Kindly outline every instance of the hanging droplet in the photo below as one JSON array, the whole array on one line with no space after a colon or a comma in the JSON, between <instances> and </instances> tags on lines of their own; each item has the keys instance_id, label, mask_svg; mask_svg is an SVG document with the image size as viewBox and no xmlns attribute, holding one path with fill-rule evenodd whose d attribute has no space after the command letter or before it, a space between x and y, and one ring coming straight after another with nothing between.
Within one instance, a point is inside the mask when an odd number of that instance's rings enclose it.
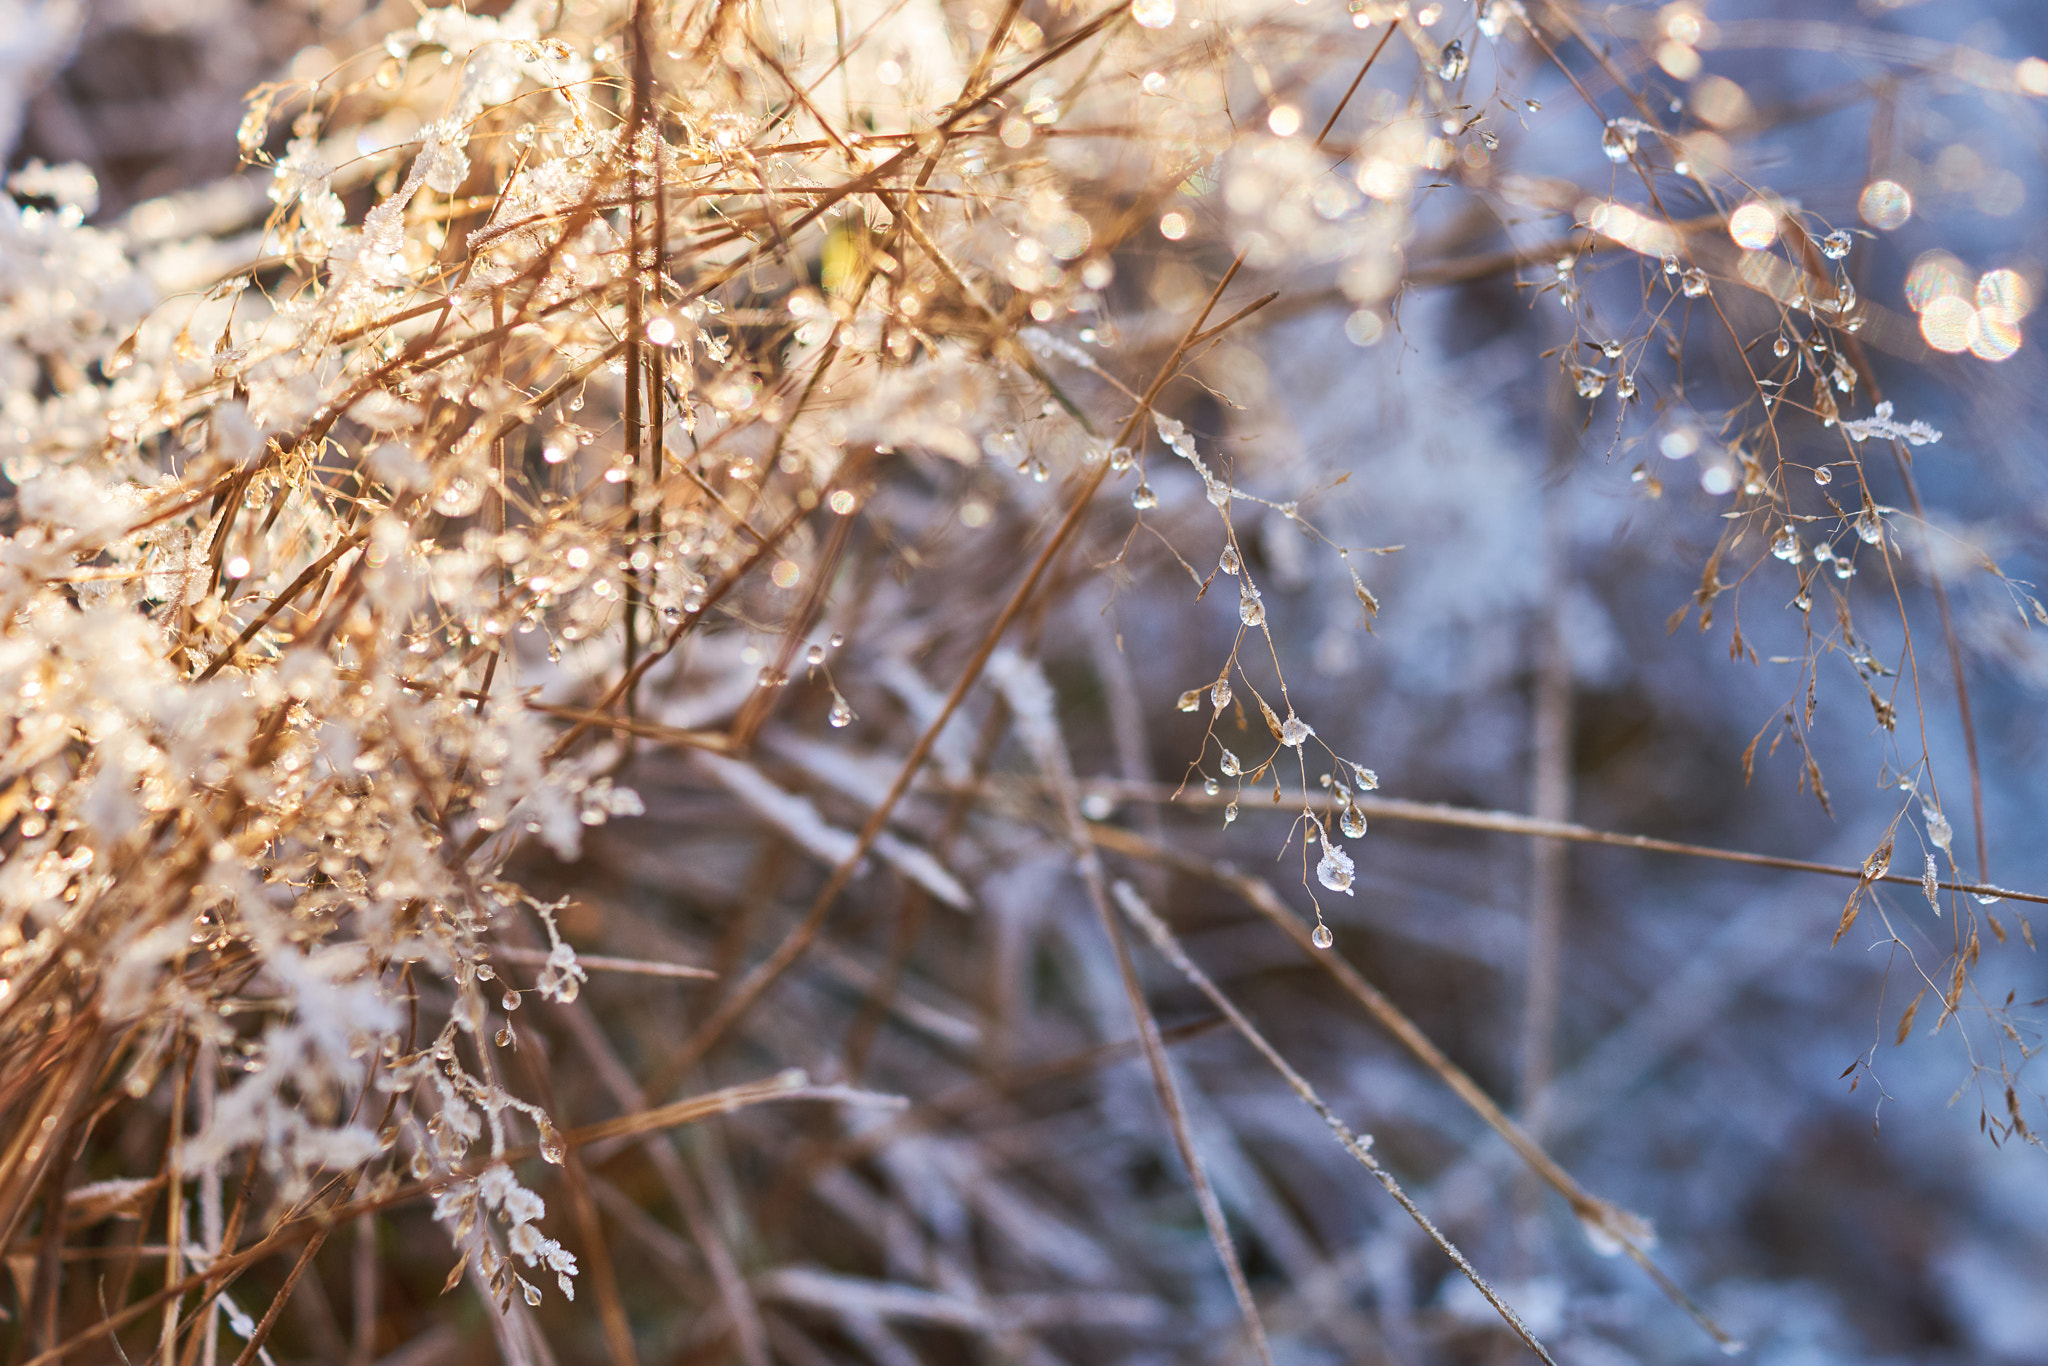
<instances>
[{"instance_id":1,"label":"hanging droplet","mask_svg":"<svg viewBox=\"0 0 2048 1366\"><path fill-rule=\"evenodd\" d=\"M513 1033L508 1024L500 1027L494 1036L496 1044L500 1047L508 1046L512 1042Z\"/></svg>"},{"instance_id":2,"label":"hanging droplet","mask_svg":"<svg viewBox=\"0 0 2048 1366\"><path fill-rule=\"evenodd\" d=\"M1227 827L1236 820L1238 815L1238 803L1234 800L1226 808L1224 816L1224 822Z\"/></svg>"},{"instance_id":3,"label":"hanging droplet","mask_svg":"<svg viewBox=\"0 0 2048 1366\"><path fill-rule=\"evenodd\" d=\"M1315 948L1322 950L1326 950L1332 947L1334 941L1333 934L1326 924L1319 920L1311 933L1311 941Z\"/></svg>"},{"instance_id":4,"label":"hanging droplet","mask_svg":"<svg viewBox=\"0 0 2048 1366\"><path fill-rule=\"evenodd\" d=\"M1626 162L1635 150L1636 144L1633 136L1615 124L1609 124L1604 131L1602 139L1602 150L1609 160L1618 164Z\"/></svg>"},{"instance_id":5,"label":"hanging droplet","mask_svg":"<svg viewBox=\"0 0 2048 1366\"><path fill-rule=\"evenodd\" d=\"M1114 472L1121 473L1130 469L1134 463L1135 458L1132 449L1126 446L1117 446L1110 451L1109 458L1110 469Z\"/></svg>"},{"instance_id":6,"label":"hanging droplet","mask_svg":"<svg viewBox=\"0 0 2048 1366\"><path fill-rule=\"evenodd\" d=\"M806 653L806 659L809 666L816 667L824 663L826 655L824 646L817 644L811 644Z\"/></svg>"},{"instance_id":7,"label":"hanging droplet","mask_svg":"<svg viewBox=\"0 0 2048 1366\"><path fill-rule=\"evenodd\" d=\"M1156 508L1158 501L1156 493L1147 483L1141 482L1131 497L1131 504L1136 510L1144 511Z\"/></svg>"},{"instance_id":8,"label":"hanging droplet","mask_svg":"<svg viewBox=\"0 0 2048 1366\"><path fill-rule=\"evenodd\" d=\"M1814 481L1817 485L1826 486L1832 482L1833 477L1830 467L1826 465L1820 465L1815 468L1813 472Z\"/></svg>"},{"instance_id":9,"label":"hanging droplet","mask_svg":"<svg viewBox=\"0 0 2048 1366\"><path fill-rule=\"evenodd\" d=\"M531 1307L538 1307L542 1301L542 1294L536 1286L520 1277L520 1284L522 1288L522 1295L526 1304Z\"/></svg>"},{"instance_id":10,"label":"hanging droplet","mask_svg":"<svg viewBox=\"0 0 2048 1366\"><path fill-rule=\"evenodd\" d=\"M1696 268L1684 272L1681 278L1681 291L1687 298L1701 298L1709 292L1709 281L1703 270Z\"/></svg>"},{"instance_id":11,"label":"hanging droplet","mask_svg":"<svg viewBox=\"0 0 2048 1366\"><path fill-rule=\"evenodd\" d=\"M1873 507L1866 507L1857 519L1855 527L1858 537L1867 544L1876 545L1883 540L1883 520Z\"/></svg>"},{"instance_id":12,"label":"hanging droplet","mask_svg":"<svg viewBox=\"0 0 2048 1366\"><path fill-rule=\"evenodd\" d=\"M1849 254L1852 244L1851 234L1844 230L1838 230L1828 234L1822 241L1821 248L1824 255L1831 260L1841 260Z\"/></svg>"},{"instance_id":13,"label":"hanging droplet","mask_svg":"<svg viewBox=\"0 0 2048 1366\"><path fill-rule=\"evenodd\" d=\"M850 725L856 718L853 710L843 697L835 691L834 698L828 713L828 722L833 728L842 729Z\"/></svg>"},{"instance_id":14,"label":"hanging droplet","mask_svg":"<svg viewBox=\"0 0 2048 1366\"><path fill-rule=\"evenodd\" d=\"M842 647L845 642L845 638L843 634L835 632L829 639L829 648L836 650Z\"/></svg>"},{"instance_id":15,"label":"hanging droplet","mask_svg":"<svg viewBox=\"0 0 2048 1366\"><path fill-rule=\"evenodd\" d=\"M1837 578L1845 580L1851 577L1856 572L1855 567L1848 557L1841 556L1834 559L1834 571Z\"/></svg>"},{"instance_id":16,"label":"hanging droplet","mask_svg":"<svg viewBox=\"0 0 2048 1366\"><path fill-rule=\"evenodd\" d=\"M521 1003L521 994L516 990L508 988L501 999L502 1008L509 1012L518 1009Z\"/></svg>"},{"instance_id":17,"label":"hanging droplet","mask_svg":"<svg viewBox=\"0 0 2048 1366\"><path fill-rule=\"evenodd\" d=\"M1204 788L1205 794L1212 797L1219 794L1220 786L1216 779L1212 778L1205 778L1204 783Z\"/></svg>"},{"instance_id":18,"label":"hanging droplet","mask_svg":"<svg viewBox=\"0 0 2048 1366\"><path fill-rule=\"evenodd\" d=\"M1240 607L1240 620L1244 625L1255 628L1263 625L1265 621L1265 610L1257 591L1246 585L1241 592Z\"/></svg>"},{"instance_id":19,"label":"hanging droplet","mask_svg":"<svg viewBox=\"0 0 2048 1366\"><path fill-rule=\"evenodd\" d=\"M563 1165L566 1159L567 1148L562 1136L549 1119L543 1116L538 1119L539 1143L541 1155L546 1162L555 1165Z\"/></svg>"},{"instance_id":20,"label":"hanging droplet","mask_svg":"<svg viewBox=\"0 0 2048 1366\"><path fill-rule=\"evenodd\" d=\"M1468 58L1462 42L1454 40L1445 45L1440 54L1437 69L1438 76L1445 82L1454 82L1464 74L1468 65Z\"/></svg>"},{"instance_id":21,"label":"hanging droplet","mask_svg":"<svg viewBox=\"0 0 2048 1366\"><path fill-rule=\"evenodd\" d=\"M1791 349L1790 342L1784 337L1780 337L1773 344L1773 354L1778 358L1782 359L1789 356Z\"/></svg>"},{"instance_id":22,"label":"hanging droplet","mask_svg":"<svg viewBox=\"0 0 2048 1366\"><path fill-rule=\"evenodd\" d=\"M1317 866L1318 879L1326 888L1351 895L1355 866L1350 856L1338 845L1331 843L1325 838L1323 842L1323 854Z\"/></svg>"},{"instance_id":23,"label":"hanging droplet","mask_svg":"<svg viewBox=\"0 0 2048 1366\"><path fill-rule=\"evenodd\" d=\"M1201 689L1191 689L1181 694L1177 701L1177 710L1184 713L1191 713L1199 710L1201 697Z\"/></svg>"},{"instance_id":24,"label":"hanging droplet","mask_svg":"<svg viewBox=\"0 0 2048 1366\"><path fill-rule=\"evenodd\" d=\"M1242 567L1240 557L1235 545L1226 545L1219 559L1219 570L1228 575L1235 576L1239 574Z\"/></svg>"},{"instance_id":25,"label":"hanging droplet","mask_svg":"<svg viewBox=\"0 0 2048 1366\"><path fill-rule=\"evenodd\" d=\"M1599 397L1604 391L1609 378L1606 372L1598 370L1582 369L1576 373L1576 389L1581 397L1590 399Z\"/></svg>"},{"instance_id":26,"label":"hanging droplet","mask_svg":"<svg viewBox=\"0 0 2048 1366\"><path fill-rule=\"evenodd\" d=\"M1773 555L1789 563L1797 563L1802 559L1803 551L1795 529L1788 525L1780 528L1771 541L1771 550Z\"/></svg>"},{"instance_id":27,"label":"hanging droplet","mask_svg":"<svg viewBox=\"0 0 2048 1366\"><path fill-rule=\"evenodd\" d=\"M419 1151L414 1154L410 1161L409 1167L412 1175L417 1180L424 1180L432 1175L432 1162L426 1151Z\"/></svg>"},{"instance_id":28,"label":"hanging droplet","mask_svg":"<svg viewBox=\"0 0 2048 1366\"><path fill-rule=\"evenodd\" d=\"M1220 677L1210 690L1212 706L1219 711L1228 705L1232 699L1233 693L1227 678Z\"/></svg>"},{"instance_id":29,"label":"hanging droplet","mask_svg":"<svg viewBox=\"0 0 2048 1366\"><path fill-rule=\"evenodd\" d=\"M1221 752L1221 759L1220 768L1224 776L1231 777L1239 776L1242 771L1239 758L1231 751L1224 747Z\"/></svg>"},{"instance_id":30,"label":"hanging droplet","mask_svg":"<svg viewBox=\"0 0 2048 1366\"><path fill-rule=\"evenodd\" d=\"M1363 837L1367 832L1367 820L1363 813L1355 807L1347 807L1340 817L1340 825L1345 835L1353 839Z\"/></svg>"}]
</instances>

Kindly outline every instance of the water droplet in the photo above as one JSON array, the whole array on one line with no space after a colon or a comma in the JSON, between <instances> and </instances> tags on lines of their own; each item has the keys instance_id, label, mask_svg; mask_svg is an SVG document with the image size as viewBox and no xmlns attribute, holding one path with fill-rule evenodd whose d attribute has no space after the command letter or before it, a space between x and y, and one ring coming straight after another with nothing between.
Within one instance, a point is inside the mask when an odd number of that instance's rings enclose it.
<instances>
[{"instance_id":1,"label":"water droplet","mask_svg":"<svg viewBox=\"0 0 2048 1366\"><path fill-rule=\"evenodd\" d=\"M1240 619L1244 625L1256 628L1262 626L1265 621L1265 610L1257 591L1246 584L1241 592L1240 607Z\"/></svg>"},{"instance_id":2,"label":"water droplet","mask_svg":"<svg viewBox=\"0 0 2048 1366\"><path fill-rule=\"evenodd\" d=\"M544 1116L538 1119L539 1143L541 1155L546 1162L555 1165L561 1165L565 1162L567 1150L566 1145L561 1135L550 1120Z\"/></svg>"},{"instance_id":3,"label":"water droplet","mask_svg":"<svg viewBox=\"0 0 2048 1366\"><path fill-rule=\"evenodd\" d=\"M1791 345L1787 339L1780 337L1775 341L1772 349L1775 357L1782 359L1790 355Z\"/></svg>"},{"instance_id":4,"label":"water droplet","mask_svg":"<svg viewBox=\"0 0 2048 1366\"><path fill-rule=\"evenodd\" d=\"M1204 788L1205 794L1212 797L1218 794L1220 786L1216 779L1212 778L1205 778L1204 783Z\"/></svg>"},{"instance_id":5,"label":"water droplet","mask_svg":"<svg viewBox=\"0 0 2048 1366\"><path fill-rule=\"evenodd\" d=\"M1110 451L1109 458L1110 469L1114 472L1120 473L1130 470L1135 460L1134 452L1128 446L1117 446Z\"/></svg>"},{"instance_id":6,"label":"water droplet","mask_svg":"<svg viewBox=\"0 0 2048 1366\"><path fill-rule=\"evenodd\" d=\"M1227 678L1220 677L1210 690L1212 706L1219 711L1230 704L1233 695L1231 686Z\"/></svg>"},{"instance_id":7,"label":"water droplet","mask_svg":"<svg viewBox=\"0 0 2048 1366\"><path fill-rule=\"evenodd\" d=\"M422 1151L414 1154L410 1161L410 1170L414 1178L422 1181L432 1175L432 1161L426 1152Z\"/></svg>"},{"instance_id":8,"label":"water droplet","mask_svg":"<svg viewBox=\"0 0 2048 1366\"><path fill-rule=\"evenodd\" d=\"M509 1025L500 1026L494 1037L496 1044L500 1047L508 1046L512 1042L513 1033Z\"/></svg>"},{"instance_id":9,"label":"water droplet","mask_svg":"<svg viewBox=\"0 0 2048 1366\"><path fill-rule=\"evenodd\" d=\"M1331 890L1351 895L1355 869L1354 861L1340 846L1332 843L1325 837L1323 841L1323 854L1317 866L1318 878L1322 885Z\"/></svg>"},{"instance_id":10,"label":"water droplet","mask_svg":"<svg viewBox=\"0 0 2048 1366\"><path fill-rule=\"evenodd\" d=\"M1696 268L1684 272L1681 278L1681 292L1688 298L1701 298L1709 292L1709 281L1703 270Z\"/></svg>"},{"instance_id":11,"label":"water droplet","mask_svg":"<svg viewBox=\"0 0 2048 1366\"><path fill-rule=\"evenodd\" d=\"M808 648L806 655L807 662L811 667L816 667L824 663L826 655L825 647L815 643Z\"/></svg>"},{"instance_id":12,"label":"water droplet","mask_svg":"<svg viewBox=\"0 0 2048 1366\"><path fill-rule=\"evenodd\" d=\"M1238 815L1238 806L1235 800L1226 807L1224 818L1224 822L1227 827L1236 820Z\"/></svg>"},{"instance_id":13,"label":"water droplet","mask_svg":"<svg viewBox=\"0 0 2048 1366\"><path fill-rule=\"evenodd\" d=\"M1826 465L1816 466L1813 472L1813 478L1817 485L1826 486L1832 482L1833 477L1830 467Z\"/></svg>"},{"instance_id":14,"label":"water droplet","mask_svg":"<svg viewBox=\"0 0 2048 1366\"><path fill-rule=\"evenodd\" d=\"M1322 950L1326 950L1332 947L1334 941L1333 934L1326 924L1319 921L1311 933L1311 941L1315 948Z\"/></svg>"},{"instance_id":15,"label":"water droplet","mask_svg":"<svg viewBox=\"0 0 2048 1366\"><path fill-rule=\"evenodd\" d=\"M1133 19L1142 27L1150 29L1163 29L1173 24L1176 13L1176 0L1133 0L1131 11Z\"/></svg>"},{"instance_id":16,"label":"water droplet","mask_svg":"<svg viewBox=\"0 0 2048 1366\"><path fill-rule=\"evenodd\" d=\"M1609 377L1605 372L1597 370L1579 370L1576 375L1576 388L1581 397L1589 399L1596 398L1604 392Z\"/></svg>"},{"instance_id":17,"label":"water droplet","mask_svg":"<svg viewBox=\"0 0 2048 1366\"><path fill-rule=\"evenodd\" d=\"M1855 567L1848 557L1842 556L1834 559L1834 571L1837 578L1846 580L1856 572Z\"/></svg>"},{"instance_id":18,"label":"water droplet","mask_svg":"<svg viewBox=\"0 0 2048 1366\"><path fill-rule=\"evenodd\" d=\"M845 642L844 634L835 632L829 639L829 648L836 650L842 647Z\"/></svg>"},{"instance_id":19,"label":"water droplet","mask_svg":"<svg viewBox=\"0 0 2048 1366\"><path fill-rule=\"evenodd\" d=\"M1159 502L1154 490L1146 483L1141 482L1131 497L1131 503L1134 508L1141 511L1149 510L1155 508Z\"/></svg>"},{"instance_id":20,"label":"water droplet","mask_svg":"<svg viewBox=\"0 0 2048 1366\"><path fill-rule=\"evenodd\" d=\"M1636 149L1636 142L1634 136L1615 124L1610 123L1604 131L1602 141L1602 150L1609 160L1618 164L1626 162Z\"/></svg>"},{"instance_id":21,"label":"water droplet","mask_svg":"<svg viewBox=\"0 0 2048 1366\"><path fill-rule=\"evenodd\" d=\"M1841 260L1849 254L1852 246L1852 237L1846 230L1838 230L1828 234L1822 241L1821 248L1824 255L1831 260Z\"/></svg>"},{"instance_id":22,"label":"water droplet","mask_svg":"<svg viewBox=\"0 0 2048 1366\"><path fill-rule=\"evenodd\" d=\"M1453 82L1462 77L1468 67L1468 58L1462 42L1454 40L1445 45L1440 54L1437 69L1438 76L1445 82Z\"/></svg>"},{"instance_id":23,"label":"water droplet","mask_svg":"<svg viewBox=\"0 0 2048 1366\"><path fill-rule=\"evenodd\" d=\"M1798 563L1804 554L1795 529L1788 525L1780 528L1773 538L1771 544L1771 550L1773 555L1789 563Z\"/></svg>"},{"instance_id":24,"label":"water droplet","mask_svg":"<svg viewBox=\"0 0 2048 1366\"><path fill-rule=\"evenodd\" d=\"M527 1305L531 1307L538 1307L542 1301L542 1294L537 1287L521 1279L522 1295Z\"/></svg>"},{"instance_id":25,"label":"water droplet","mask_svg":"<svg viewBox=\"0 0 2048 1366\"><path fill-rule=\"evenodd\" d=\"M507 989L500 1001L502 1008L509 1012L516 1010L520 1007L522 999L521 995L517 990Z\"/></svg>"},{"instance_id":26,"label":"water droplet","mask_svg":"<svg viewBox=\"0 0 2048 1366\"><path fill-rule=\"evenodd\" d=\"M1340 825L1346 837L1355 838L1363 837L1367 832L1367 820L1363 813L1355 807L1347 807L1340 817Z\"/></svg>"},{"instance_id":27,"label":"water droplet","mask_svg":"<svg viewBox=\"0 0 2048 1366\"><path fill-rule=\"evenodd\" d=\"M1883 538L1883 520L1874 507L1866 507L1856 520L1855 529L1859 539L1868 544L1875 545L1880 544Z\"/></svg>"},{"instance_id":28,"label":"water droplet","mask_svg":"<svg viewBox=\"0 0 2048 1366\"><path fill-rule=\"evenodd\" d=\"M1226 748L1222 748L1220 768L1224 776L1229 777L1239 776L1242 772L1240 762L1237 756Z\"/></svg>"},{"instance_id":29,"label":"water droplet","mask_svg":"<svg viewBox=\"0 0 2048 1366\"><path fill-rule=\"evenodd\" d=\"M856 718L854 711L842 696L835 691L834 698L828 713L828 722L834 729L843 729L850 725Z\"/></svg>"},{"instance_id":30,"label":"water droplet","mask_svg":"<svg viewBox=\"0 0 2048 1366\"><path fill-rule=\"evenodd\" d=\"M1219 569L1227 575L1236 576L1241 572L1242 564L1237 550L1234 545L1226 545L1219 559Z\"/></svg>"},{"instance_id":31,"label":"water droplet","mask_svg":"<svg viewBox=\"0 0 2048 1366\"><path fill-rule=\"evenodd\" d=\"M1181 694L1177 701L1177 710L1184 713L1191 713L1199 710L1201 694L1201 689L1191 689Z\"/></svg>"}]
</instances>

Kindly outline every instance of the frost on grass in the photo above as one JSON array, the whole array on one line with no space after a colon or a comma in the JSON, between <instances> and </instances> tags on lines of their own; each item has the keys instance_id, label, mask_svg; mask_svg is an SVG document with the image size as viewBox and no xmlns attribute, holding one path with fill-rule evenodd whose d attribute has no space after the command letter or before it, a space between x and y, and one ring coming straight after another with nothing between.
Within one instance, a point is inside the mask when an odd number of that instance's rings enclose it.
<instances>
[{"instance_id":1,"label":"frost on grass","mask_svg":"<svg viewBox=\"0 0 2048 1366\"><path fill-rule=\"evenodd\" d=\"M578 1266L513 1164L567 1159L562 1131L531 1094L515 1022L582 1007L591 965L570 942L568 904L519 885L524 864L580 859L590 831L649 809L619 769L657 744L682 744L743 818L830 867L856 859L879 788L839 792L861 815L839 824L752 740L810 670L831 700L820 724L866 745L895 721L935 730L930 777L962 794L986 778L965 716L940 726L957 657L932 642L990 614L985 573L925 572L960 537L995 524L1035 536L1071 505L1093 531L1142 525L1183 556L1229 649L1175 686L1204 729L1189 777L1228 806L1290 789L1305 888L1353 894L1372 772L1331 750L1345 719L1288 689L1297 598L1333 586L1346 631L1373 628L1385 586L1316 481L1179 409L1189 379L1225 379L1233 312L1168 357L1224 258L1255 276L1310 265L1343 299L1342 344L1300 349L1265 397L1343 386L1339 363L1429 307L1403 280L1429 226L1417 203L1463 182L1492 191L1510 121L1464 92L1527 17L1490 0L1457 37L1376 0L1326 15L1291 5L1229 4L1219 21L1146 0L1124 25L996 5L796 6L787 13L516 0L488 14L421 6L385 20L359 54L308 48L234 130L250 174L100 218L100 186L79 166L27 163L0 194L0 457L10 500L0 544L0 823L0 1031L27 1068L50 1047L178 1117L164 1152L173 1210L252 1156L275 1204L425 1191L461 1260L503 1305L572 1287ZM1638 267L1667 315L1751 290L1781 310L1771 386L1686 451L1705 497L1733 499L1728 540L1812 599L1850 579L1853 556L1896 552L1871 497L1826 511L1757 454L1794 377L1816 378L1813 429L1919 446L1941 439L1926 423L1845 416L1859 378L1830 336L1860 325L1847 274L1745 247L1750 274L1654 261L1677 228L1605 200L1596 227ZM1376 453L1372 497L1388 522L1467 531L1489 548L1408 592L1392 672L1415 685L1506 676L1497 623L1540 603L1537 481L1464 376L1417 356L1450 450L1400 436ZM1651 335L1596 331L1591 253L1541 262L1530 289L1572 334L1572 390L1593 405L1651 394ZM1034 661L998 651L989 671L1041 773L1068 775L1052 684ZM931 828L902 823L866 842L876 859L949 906L976 899ZM1652 122L1616 118L1585 137L1598 172L1670 166L1689 148ZM1398 23L1406 31L1326 141L1306 99L1335 51L1363 64ZM0 62L0 145L11 139L19 75L69 42L68 8L44 6ZM857 599L875 636L866 678L835 679L812 619ZM1974 350L2017 347L2018 305L1980 281ZM22 1191L53 1177L56 1147L39 1143ZM1848 237L1813 219L1823 262L1840 262ZM547 945L516 979L493 948ZM1927 838L1951 855L1948 821L1928 809ZM225 1249L171 1244L189 1270Z\"/></svg>"}]
</instances>

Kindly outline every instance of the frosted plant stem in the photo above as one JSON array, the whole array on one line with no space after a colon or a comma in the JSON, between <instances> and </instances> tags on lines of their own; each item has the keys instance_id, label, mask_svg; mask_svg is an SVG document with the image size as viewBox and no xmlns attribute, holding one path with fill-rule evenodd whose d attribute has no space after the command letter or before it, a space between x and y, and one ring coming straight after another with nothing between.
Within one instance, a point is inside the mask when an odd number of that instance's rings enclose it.
<instances>
[{"instance_id":1,"label":"frosted plant stem","mask_svg":"<svg viewBox=\"0 0 2048 1366\"><path fill-rule=\"evenodd\" d=\"M1543 1130L1542 1099L1554 1069L1554 1039L1558 1014L1562 939L1568 867L1564 842L1547 838L1531 842L1530 927L1526 969L1519 1093L1523 1122L1534 1138ZM1562 823L1569 815L1571 796L1571 726L1572 684L1569 658L1554 612L1542 614L1537 627L1534 714L1532 805L1536 819ZM1554 564L1549 601L1556 601L1560 585ZM1554 538L1552 555L1559 553Z\"/></svg>"},{"instance_id":2,"label":"frosted plant stem","mask_svg":"<svg viewBox=\"0 0 2048 1366\"><path fill-rule=\"evenodd\" d=\"M995 658L992 672L1018 722L1019 731L1036 764L1058 798L1077 869L1114 950L1120 978L1137 1027L1137 1033L1178 1153L1188 1174L1198 1206L1261 1362L1274 1366L1265 1329L1222 1210L1196 1146L1156 1021L1147 1003L1127 941L1111 905L1101 861L1088 832L1070 762L1058 725L1051 688L1036 664L1007 651Z\"/></svg>"},{"instance_id":3,"label":"frosted plant stem","mask_svg":"<svg viewBox=\"0 0 2048 1366\"><path fill-rule=\"evenodd\" d=\"M1548 1366L1556 1366L1553 1358L1523 1320L1404 1191L1392 1175L1370 1154L1370 1137L1361 1137L1339 1118L1302 1075L1294 1069L1224 993L1189 959L1171 932L1127 881L1118 881L1113 888L1118 905L1171 964L1215 1006L1329 1128L1342 1147L1368 1171L1437 1246L1453 1262L1529 1349Z\"/></svg>"},{"instance_id":4,"label":"frosted plant stem","mask_svg":"<svg viewBox=\"0 0 2048 1366\"><path fill-rule=\"evenodd\" d=\"M1620 1245L1652 1278L1664 1293L1726 1351L1741 1345L1650 1261L1642 1245L1654 1245L1654 1231L1646 1220L1588 1191L1465 1073L1398 1006L1339 955L1319 950L1312 942L1307 925L1289 909L1268 882L1242 873L1231 864L1207 862L1152 844L1111 826L1095 825L1089 828L1092 841L1130 856L1158 861L1230 887L1297 944L1310 960L1326 971L1414 1056L1457 1094L1520 1157L1527 1167L1563 1197L1583 1226Z\"/></svg>"},{"instance_id":5,"label":"frosted plant stem","mask_svg":"<svg viewBox=\"0 0 2048 1366\"><path fill-rule=\"evenodd\" d=\"M1869 879L1863 868L1693 844L1647 836L1602 830L1574 823L1542 820L1525 814L1359 794L1352 800L1367 817L1632 849L1864 881L1920 888L1923 878L1891 872ZM1108 789L1131 800L1174 801L1190 805L1224 806L1230 798L1223 793L1212 799L1199 791L1179 792L1171 786L1114 784ZM1960 880L1936 880L1937 888L2032 904L2048 904L2048 894Z\"/></svg>"}]
</instances>

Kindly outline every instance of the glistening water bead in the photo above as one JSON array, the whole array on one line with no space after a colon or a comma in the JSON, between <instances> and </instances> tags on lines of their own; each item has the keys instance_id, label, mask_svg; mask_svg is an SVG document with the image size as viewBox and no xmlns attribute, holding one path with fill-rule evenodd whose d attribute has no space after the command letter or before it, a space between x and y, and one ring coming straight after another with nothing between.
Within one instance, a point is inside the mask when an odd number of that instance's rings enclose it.
<instances>
[{"instance_id":1,"label":"glistening water bead","mask_svg":"<svg viewBox=\"0 0 2048 1366\"><path fill-rule=\"evenodd\" d=\"M1333 935L1328 926L1319 920L1311 933L1311 941L1315 948L1322 950L1326 950L1332 947L1334 941Z\"/></svg>"}]
</instances>

